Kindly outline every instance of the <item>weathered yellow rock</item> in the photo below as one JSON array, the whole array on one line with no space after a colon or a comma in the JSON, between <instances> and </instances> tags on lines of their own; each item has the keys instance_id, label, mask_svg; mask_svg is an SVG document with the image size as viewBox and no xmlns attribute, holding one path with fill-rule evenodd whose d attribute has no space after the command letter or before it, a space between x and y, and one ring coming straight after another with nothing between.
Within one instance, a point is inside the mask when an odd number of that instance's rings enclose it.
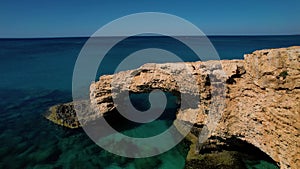
<instances>
[{"instance_id":1,"label":"weathered yellow rock","mask_svg":"<svg viewBox=\"0 0 300 169\"><path fill-rule=\"evenodd\" d=\"M200 101L197 107L187 107L178 112L177 118L184 121L201 125L207 122L208 114L214 111L221 114L221 118L218 123L217 128L212 132L211 136L217 136L224 139L234 137L237 139L243 140L257 147L268 155L284 169L289 168L296 169L300 168L300 55L300 47L289 47L291 48L269 49L256 51L251 54L245 54L245 60L231 60L200 62L184 63L147 64L135 70L131 70L117 73L118 74L101 76L99 81L90 85L90 101L91 109L97 113L90 117L86 117L86 121L92 120L109 112L119 106L113 103L113 98L118 98L118 94L128 91L136 93L149 92L154 89L159 89L176 94L180 91L181 94L187 94L199 97ZM214 105L216 101L225 98L224 103L224 107L220 109L219 105ZM217 86L222 84L226 84L224 91L220 90ZM213 98L211 94L215 94L218 96ZM211 109L217 106L215 110ZM113 94L110 92L117 91ZM214 82L219 81L219 84Z\"/></svg>"}]
</instances>

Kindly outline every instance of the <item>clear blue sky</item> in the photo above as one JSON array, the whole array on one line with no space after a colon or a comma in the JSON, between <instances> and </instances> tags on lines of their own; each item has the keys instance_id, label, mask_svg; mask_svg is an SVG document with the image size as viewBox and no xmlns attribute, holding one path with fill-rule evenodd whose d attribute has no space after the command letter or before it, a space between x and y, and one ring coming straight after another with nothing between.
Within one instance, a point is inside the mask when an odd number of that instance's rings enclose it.
<instances>
[{"instance_id":1,"label":"clear blue sky","mask_svg":"<svg viewBox=\"0 0 300 169\"><path fill-rule=\"evenodd\" d=\"M192 1L174 0L109 0L105 1L99 0L92 1L84 0L74 0L70 1L64 0L0 0L0 37L38 37L83 36L89 36L102 26L111 21L125 15L140 12L161 12L173 14L188 20L199 27L205 34L212 35L249 35L266 34L271 35L294 34L300 34L300 0L238 0L218 1L214 0L206 1L196 0Z\"/></svg>"}]
</instances>

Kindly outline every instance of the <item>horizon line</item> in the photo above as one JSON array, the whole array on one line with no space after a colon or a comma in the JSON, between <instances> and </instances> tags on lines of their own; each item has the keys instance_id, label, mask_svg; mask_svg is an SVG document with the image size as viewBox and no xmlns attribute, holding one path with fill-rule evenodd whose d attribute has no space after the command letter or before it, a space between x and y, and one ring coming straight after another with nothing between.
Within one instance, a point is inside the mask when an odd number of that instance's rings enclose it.
<instances>
[{"instance_id":1,"label":"horizon line","mask_svg":"<svg viewBox=\"0 0 300 169\"><path fill-rule=\"evenodd\" d=\"M268 36L300 36L300 34L276 34L278 35L270 34L245 34L235 35L237 34L230 35L226 35L228 34L223 35L219 34L221 35L203 35L205 36L192 35L188 36L184 35L178 35L173 37L223 37L251 37ZM0 39L56 39L81 38L90 38L93 36L42 36L40 37L0 37ZM166 37L162 35L137 35L135 36L130 36L133 37ZM105 38L122 37L126 37L124 36L96 36L93 38L101 38L101 37Z\"/></svg>"}]
</instances>

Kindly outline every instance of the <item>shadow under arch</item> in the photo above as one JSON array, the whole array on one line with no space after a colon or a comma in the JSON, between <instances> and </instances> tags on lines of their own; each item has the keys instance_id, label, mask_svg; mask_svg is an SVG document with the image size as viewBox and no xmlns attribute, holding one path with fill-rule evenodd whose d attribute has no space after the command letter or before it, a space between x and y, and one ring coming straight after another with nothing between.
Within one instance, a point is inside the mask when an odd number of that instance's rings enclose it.
<instances>
[{"instance_id":1,"label":"shadow under arch","mask_svg":"<svg viewBox=\"0 0 300 169\"><path fill-rule=\"evenodd\" d=\"M217 136L211 136L203 145L199 146L196 142L196 145L198 156L197 158L188 159L186 163L186 168L196 168L200 169L204 168L208 169L213 168L223 168L227 169L231 168L236 169L279 169L279 163L277 163L268 155L257 147L235 136L230 137L225 139ZM197 130L193 130L195 136L197 134Z\"/></svg>"}]
</instances>

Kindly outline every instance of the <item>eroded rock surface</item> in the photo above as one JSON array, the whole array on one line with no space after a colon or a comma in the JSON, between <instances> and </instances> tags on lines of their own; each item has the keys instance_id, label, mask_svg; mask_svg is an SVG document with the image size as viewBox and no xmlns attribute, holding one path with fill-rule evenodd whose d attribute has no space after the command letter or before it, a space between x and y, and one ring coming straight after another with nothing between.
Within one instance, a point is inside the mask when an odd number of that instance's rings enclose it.
<instances>
[{"instance_id":1,"label":"eroded rock surface","mask_svg":"<svg viewBox=\"0 0 300 169\"><path fill-rule=\"evenodd\" d=\"M300 101L300 47L287 48L256 51L252 54L245 55L245 61L244 65L246 72L241 78L236 78L234 84L229 84L226 102L226 107L224 111L218 127L214 134L224 137L233 136L252 144L259 148L268 155L275 161L279 163L281 168L300 168Z\"/></svg>"},{"instance_id":2,"label":"eroded rock surface","mask_svg":"<svg viewBox=\"0 0 300 169\"><path fill-rule=\"evenodd\" d=\"M218 124L215 130L211 130L210 137L218 137L225 140L232 138L243 140L257 147L268 155L279 164L281 168L291 168L296 169L300 168L300 104L299 100L300 96L300 47L292 47L288 48L272 49L255 51L251 54L246 54L244 60L233 60L181 63L151 64L147 64L135 70L124 71L113 75L100 76L100 80L90 85L90 106L92 110L96 112L96 115L85 117L85 122L102 116L114 110L118 105L113 102L113 98L117 98L123 93L128 91L135 93L149 92L154 89L158 89L175 94L175 95L184 94L200 98L200 102L195 106L182 108L178 111L177 118L184 121L198 125L209 123L208 116L211 113L218 113L220 117ZM213 129L208 124L208 130Z\"/></svg>"}]
</instances>

